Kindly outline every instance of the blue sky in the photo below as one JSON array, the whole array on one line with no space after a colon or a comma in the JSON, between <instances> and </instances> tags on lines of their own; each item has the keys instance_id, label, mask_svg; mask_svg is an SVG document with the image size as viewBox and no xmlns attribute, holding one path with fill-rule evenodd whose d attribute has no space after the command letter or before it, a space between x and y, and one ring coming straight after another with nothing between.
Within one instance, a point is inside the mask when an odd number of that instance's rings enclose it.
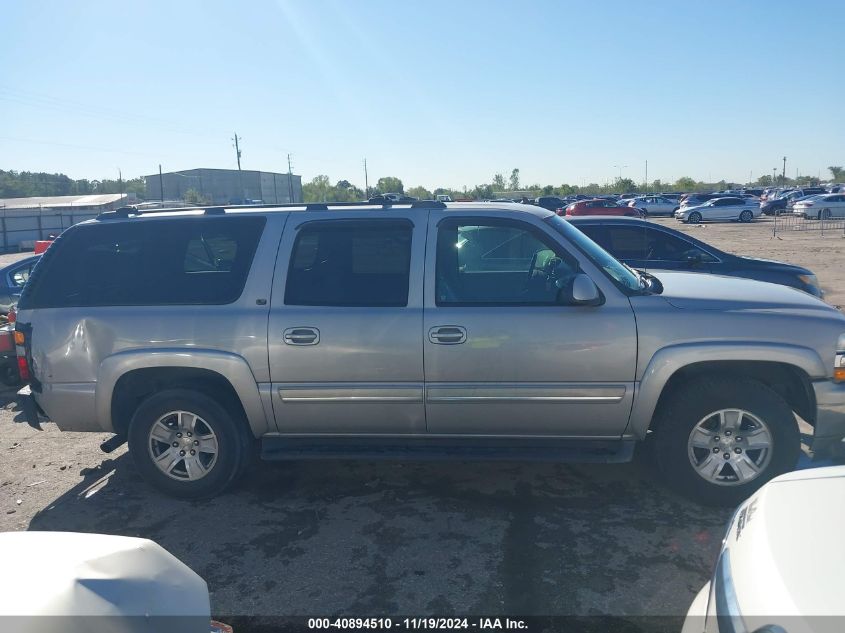
<instances>
[{"instance_id":1,"label":"blue sky","mask_svg":"<svg viewBox=\"0 0 845 633\"><path fill-rule=\"evenodd\" d=\"M840 1L764 2L680 1L630 2L334 0L140 1L4 1L0 45L0 168L60 172L79 178L132 177L164 170L236 166L230 138L235 130L242 138L243 168L286 171L286 153L293 154L294 171L309 179L320 173L363 185L362 158L367 157L371 184L380 176L397 175L407 185L471 187L518 166L525 184L606 182L621 174L642 181L647 159L649 180L684 177L740 181L772 172L786 154L788 175L826 173L827 165L845 165L845 42Z\"/></svg>"}]
</instances>

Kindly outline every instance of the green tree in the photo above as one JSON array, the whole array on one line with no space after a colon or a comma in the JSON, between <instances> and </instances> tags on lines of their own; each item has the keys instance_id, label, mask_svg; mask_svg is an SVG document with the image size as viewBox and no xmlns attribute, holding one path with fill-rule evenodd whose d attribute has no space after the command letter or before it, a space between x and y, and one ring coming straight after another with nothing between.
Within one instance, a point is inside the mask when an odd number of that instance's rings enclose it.
<instances>
[{"instance_id":1,"label":"green tree","mask_svg":"<svg viewBox=\"0 0 845 633\"><path fill-rule=\"evenodd\" d=\"M468 194L476 200L489 200L495 198L496 196L494 192L494 186L490 184L475 185L477 186Z\"/></svg>"},{"instance_id":2,"label":"green tree","mask_svg":"<svg viewBox=\"0 0 845 633\"><path fill-rule=\"evenodd\" d=\"M377 182L376 189L381 193L404 193L404 187L401 179L392 176L390 177L381 177Z\"/></svg>"},{"instance_id":3,"label":"green tree","mask_svg":"<svg viewBox=\"0 0 845 633\"><path fill-rule=\"evenodd\" d=\"M772 176L768 175L763 175L756 180L755 184L762 187L771 187L773 182Z\"/></svg>"},{"instance_id":4,"label":"green tree","mask_svg":"<svg viewBox=\"0 0 845 633\"><path fill-rule=\"evenodd\" d=\"M417 198L421 200L430 200L434 198L434 194L421 186L416 186L409 189L406 193L410 196Z\"/></svg>"},{"instance_id":5,"label":"green tree","mask_svg":"<svg viewBox=\"0 0 845 633\"><path fill-rule=\"evenodd\" d=\"M845 169L840 166L829 166L828 169L832 175L832 179L836 182L840 182L845 179Z\"/></svg>"},{"instance_id":6,"label":"green tree","mask_svg":"<svg viewBox=\"0 0 845 633\"><path fill-rule=\"evenodd\" d=\"M695 190L698 184L695 180L689 177L682 177L675 181L673 186L676 190L683 191L691 191Z\"/></svg>"},{"instance_id":7,"label":"green tree","mask_svg":"<svg viewBox=\"0 0 845 633\"><path fill-rule=\"evenodd\" d=\"M330 184L329 176L324 175L318 175L309 182L302 186L304 202L328 202L329 192L332 188Z\"/></svg>"},{"instance_id":8,"label":"green tree","mask_svg":"<svg viewBox=\"0 0 845 633\"><path fill-rule=\"evenodd\" d=\"M638 191L638 187L636 183L629 178L618 178L614 184L612 188L615 192L620 193L633 193Z\"/></svg>"},{"instance_id":9,"label":"green tree","mask_svg":"<svg viewBox=\"0 0 845 633\"><path fill-rule=\"evenodd\" d=\"M494 190L499 191L503 191L507 188L506 182L504 176L500 173L496 173L493 178L492 186Z\"/></svg>"},{"instance_id":10,"label":"green tree","mask_svg":"<svg viewBox=\"0 0 845 633\"><path fill-rule=\"evenodd\" d=\"M510 191L516 191L520 189L520 171L518 168L514 168L511 173L509 181Z\"/></svg>"}]
</instances>

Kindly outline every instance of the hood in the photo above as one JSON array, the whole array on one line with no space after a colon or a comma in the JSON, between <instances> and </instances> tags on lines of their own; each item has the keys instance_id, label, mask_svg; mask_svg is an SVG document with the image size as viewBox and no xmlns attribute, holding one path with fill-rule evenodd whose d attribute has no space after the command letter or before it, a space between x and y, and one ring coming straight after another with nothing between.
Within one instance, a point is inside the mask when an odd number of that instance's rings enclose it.
<instances>
[{"instance_id":1,"label":"hood","mask_svg":"<svg viewBox=\"0 0 845 633\"><path fill-rule=\"evenodd\" d=\"M796 274L811 275L812 271L803 267L781 261L762 258L755 258L743 256L732 256L737 260L745 267L757 265L768 270L776 270L782 272L787 272Z\"/></svg>"},{"instance_id":2,"label":"hood","mask_svg":"<svg viewBox=\"0 0 845 633\"><path fill-rule=\"evenodd\" d=\"M830 312L841 316L840 313L822 301L800 290L776 284L741 278L721 276L703 273L671 272L661 271L656 275L663 285L662 298L678 309L727 311L725 310L780 310L790 308Z\"/></svg>"},{"instance_id":3,"label":"hood","mask_svg":"<svg viewBox=\"0 0 845 633\"><path fill-rule=\"evenodd\" d=\"M842 598L842 589L845 585L845 541L842 537L842 526L845 522L845 466L805 470L804 472L774 479L740 507L725 537L725 549L729 552L730 572L740 612L749 625L748 617L787 615L817 616L845 615L845 602ZM810 538L811 545L801 541Z\"/></svg>"}]
</instances>

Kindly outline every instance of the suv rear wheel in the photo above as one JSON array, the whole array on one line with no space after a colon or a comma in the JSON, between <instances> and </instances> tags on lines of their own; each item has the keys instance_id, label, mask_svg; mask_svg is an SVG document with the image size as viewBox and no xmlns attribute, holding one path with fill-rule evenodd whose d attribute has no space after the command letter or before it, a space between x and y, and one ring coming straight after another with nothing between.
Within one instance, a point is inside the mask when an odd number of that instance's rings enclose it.
<instances>
[{"instance_id":1,"label":"suv rear wheel","mask_svg":"<svg viewBox=\"0 0 845 633\"><path fill-rule=\"evenodd\" d=\"M662 407L658 415L654 445L657 464L669 484L688 497L709 505L736 505L772 478L794 468L800 455L800 433L793 413L787 404L777 393L758 381L741 378L734 380L712 379L691 382L677 390Z\"/></svg>"},{"instance_id":2,"label":"suv rear wheel","mask_svg":"<svg viewBox=\"0 0 845 633\"><path fill-rule=\"evenodd\" d=\"M200 392L184 389L162 391L144 400L136 411L130 423L128 436L129 450L142 477L153 486L172 496L191 499L207 498L220 493L232 484L245 467L249 454L250 439L243 421L236 418L217 401Z\"/></svg>"}]
</instances>

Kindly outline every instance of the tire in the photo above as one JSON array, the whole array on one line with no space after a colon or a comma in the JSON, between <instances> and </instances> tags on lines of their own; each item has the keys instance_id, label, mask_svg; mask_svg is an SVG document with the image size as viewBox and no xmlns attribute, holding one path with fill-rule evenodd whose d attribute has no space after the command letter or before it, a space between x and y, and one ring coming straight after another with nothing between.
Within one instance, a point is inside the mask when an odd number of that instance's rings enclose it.
<instances>
[{"instance_id":1,"label":"tire","mask_svg":"<svg viewBox=\"0 0 845 633\"><path fill-rule=\"evenodd\" d=\"M734 379L705 379L693 381L681 386L662 404L655 419L654 452L657 466L667 484L685 496L702 504L732 506L738 504L774 477L794 469L800 456L800 433L793 413L789 406L778 394L762 383L748 378L738 377ZM736 432L719 431L719 420L737 421ZM768 448L750 450L748 442L763 444L768 439ZM731 410L742 410L742 416L726 413L723 419L717 412ZM760 471L755 475L748 463L754 463ZM708 475L699 473L694 462ZM739 432L748 433L748 437L739 436Z\"/></svg>"},{"instance_id":2,"label":"tire","mask_svg":"<svg viewBox=\"0 0 845 633\"><path fill-rule=\"evenodd\" d=\"M648 210L646 209L641 209L640 212L641 212L641 216L642 218L646 218L649 217Z\"/></svg>"},{"instance_id":3,"label":"tire","mask_svg":"<svg viewBox=\"0 0 845 633\"><path fill-rule=\"evenodd\" d=\"M750 210L745 210L740 213L739 221L745 223L750 223L753 219L753 214Z\"/></svg>"},{"instance_id":4,"label":"tire","mask_svg":"<svg viewBox=\"0 0 845 633\"><path fill-rule=\"evenodd\" d=\"M234 415L216 400L200 392L186 389L171 389L156 394L141 402L129 425L128 438L129 451L143 479L159 490L171 496L184 499L205 499L218 495L232 485L245 469L249 461L252 440L245 421ZM162 457L164 466L156 465L155 456ZM208 450L190 448L200 445ZM170 465L170 475L164 471ZM190 450L197 451L192 457Z\"/></svg>"},{"instance_id":5,"label":"tire","mask_svg":"<svg viewBox=\"0 0 845 633\"><path fill-rule=\"evenodd\" d=\"M688 217L687 223L691 223L695 223L693 224L701 223L702 219L701 213L697 212L692 212Z\"/></svg>"},{"instance_id":6,"label":"tire","mask_svg":"<svg viewBox=\"0 0 845 633\"><path fill-rule=\"evenodd\" d=\"M824 209L819 212L819 216L818 219L823 220L829 220L831 217L831 213L830 209Z\"/></svg>"}]
</instances>

